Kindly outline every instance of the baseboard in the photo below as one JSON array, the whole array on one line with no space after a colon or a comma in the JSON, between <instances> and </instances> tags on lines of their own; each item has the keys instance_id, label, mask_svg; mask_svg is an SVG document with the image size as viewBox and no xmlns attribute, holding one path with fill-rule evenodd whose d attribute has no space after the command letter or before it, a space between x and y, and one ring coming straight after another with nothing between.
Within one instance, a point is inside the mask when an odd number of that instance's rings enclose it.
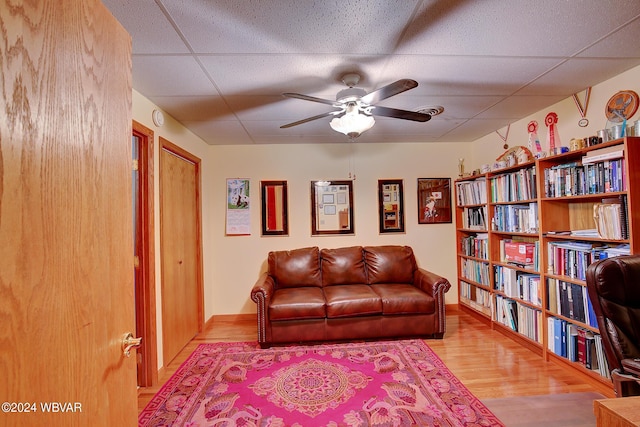
<instances>
[{"instance_id":1,"label":"baseboard","mask_svg":"<svg viewBox=\"0 0 640 427\"><path fill-rule=\"evenodd\" d=\"M250 321L255 321L256 317L256 313L243 313L239 314L233 314L213 315L207 320L205 324L205 328L210 327L212 323L217 322L227 322Z\"/></svg>"},{"instance_id":2,"label":"baseboard","mask_svg":"<svg viewBox=\"0 0 640 427\"><path fill-rule=\"evenodd\" d=\"M460 311L459 304L445 304L445 312L448 311Z\"/></svg>"}]
</instances>

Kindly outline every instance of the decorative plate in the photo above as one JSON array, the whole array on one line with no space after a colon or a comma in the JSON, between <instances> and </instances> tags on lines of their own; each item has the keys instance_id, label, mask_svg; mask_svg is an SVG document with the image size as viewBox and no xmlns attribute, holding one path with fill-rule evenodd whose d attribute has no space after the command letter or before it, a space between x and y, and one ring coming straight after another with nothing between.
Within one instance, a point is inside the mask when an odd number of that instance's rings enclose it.
<instances>
[{"instance_id":1,"label":"decorative plate","mask_svg":"<svg viewBox=\"0 0 640 427\"><path fill-rule=\"evenodd\" d=\"M609 99L605 108L605 114L608 120L612 122L622 122L625 118L628 119L632 117L638 109L639 99L638 95L636 92L629 90L624 90L618 92Z\"/></svg>"}]
</instances>

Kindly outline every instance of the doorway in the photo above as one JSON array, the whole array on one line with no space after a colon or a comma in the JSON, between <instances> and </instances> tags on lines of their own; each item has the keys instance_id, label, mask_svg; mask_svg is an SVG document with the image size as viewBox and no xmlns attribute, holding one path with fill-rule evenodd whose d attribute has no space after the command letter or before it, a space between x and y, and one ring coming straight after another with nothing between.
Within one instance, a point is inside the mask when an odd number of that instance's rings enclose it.
<instances>
[{"instance_id":1,"label":"doorway","mask_svg":"<svg viewBox=\"0 0 640 427\"><path fill-rule=\"evenodd\" d=\"M202 328L204 323L202 265L201 220L201 195L200 159L183 149L160 137L160 226L162 310L163 356L165 367L181 351Z\"/></svg>"},{"instance_id":2,"label":"doorway","mask_svg":"<svg viewBox=\"0 0 640 427\"><path fill-rule=\"evenodd\" d=\"M136 351L137 383L139 387L149 387L156 384L158 379L156 321L155 262L154 237L154 215L153 148L154 134L152 130L133 120L132 131L132 151L133 165L132 170L133 216L134 282L136 330L136 336L142 337L142 344Z\"/></svg>"}]
</instances>

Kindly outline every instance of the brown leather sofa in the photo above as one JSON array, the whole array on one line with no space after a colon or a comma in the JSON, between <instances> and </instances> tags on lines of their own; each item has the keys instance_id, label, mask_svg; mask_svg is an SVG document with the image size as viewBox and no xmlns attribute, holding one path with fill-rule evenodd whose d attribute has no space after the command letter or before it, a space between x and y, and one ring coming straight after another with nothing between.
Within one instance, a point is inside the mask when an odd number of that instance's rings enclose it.
<instances>
[{"instance_id":1,"label":"brown leather sofa","mask_svg":"<svg viewBox=\"0 0 640 427\"><path fill-rule=\"evenodd\" d=\"M356 246L333 249L320 249L316 247L270 252L268 256L268 270L260 275L251 292L251 298L257 305L258 341L263 348L274 344L405 337L423 337L442 338L445 331L445 312L444 295L451 287L447 279L418 267L411 246Z\"/></svg>"}]
</instances>

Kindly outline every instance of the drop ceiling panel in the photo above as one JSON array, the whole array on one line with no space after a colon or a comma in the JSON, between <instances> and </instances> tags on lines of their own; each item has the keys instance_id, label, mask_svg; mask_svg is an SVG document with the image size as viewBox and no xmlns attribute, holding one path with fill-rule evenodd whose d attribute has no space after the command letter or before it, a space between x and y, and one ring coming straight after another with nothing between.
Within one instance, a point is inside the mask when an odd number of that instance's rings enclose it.
<instances>
[{"instance_id":1,"label":"drop ceiling panel","mask_svg":"<svg viewBox=\"0 0 640 427\"><path fill-rule=\"evenodd\" d=\"M367 141L471 141L593 85L640 64L640 1L636 0L538 0L534 1L514 0L343 0L339 2L310 0L263 0L250 2L233 0L102 0L133 37L133 87L211 144L343 142L345 138L328 127L329 118L291 128L285 133L279 125L328 111L331 106L305 101L282 98L281 92L293 92L331 99L344 87L339 78L346 72L358 72L362 77L359 87L369 92L404 77L417 80L419 87L382 101L380 105L412 110L441 104L446 110L422 126L402 120L379 118L375 127L360 137Z\"/></svg>"},{"instance_id":2,"label":"drop ceiling panel","mask_svg":"<svg viewBox=\"0 0 640 427\"><path fill-rule=\"evenodd\" d=\"M616 32L607 37L581 52L578 57L617 57L636 58L640 57L640 43L637 42L640 40L640 18L637 18Z\"/></svg>"},{"instance_id":3,"label":"drop ceiling panel","mask_svg":"<svg viewBox=\"0 0 640 427\"><path fill-rule=\"evenodd\" d=\"M631 68L636 64L637 60L628 58L620 59L599 58L597 59L575 58L566 61L516 93L516 95L548 95L559 94L567 97L588 87L596 84L607 79L611 72L617 75ZM588 76L582 76L585 69L589 70Z\"/></svg>"},{"instance_id":4,"label":"drop ceiling panel","mask_svg":"<svg viewBox=\"0 0 640 427\"><path fill-rule=\"evenodd\" d=\"M191 131L206 141L209 145L235 145L252 144L253 140L239 122L235 121L184 121L184 125L188 127Z\"/></svg>"},{"instance_id":5,"label":"drop ceiling panel","mask_svg":"<svg viewBox=\"0 0 640 427\"><path fill-rule=\"evenodd\" d=\"M559 57L572 55L610 33L613 28L618 28L640 13L640 3L636 0L622 0L611 2L597 0L573 1L543 0L529 1L452 1L436 7L445 11L435 20L429 10L435 2L425 1L417 20L412 22L397 53L422 54L426 52L437 54L516 56L552 56Z\"/></svg>"},{"instance_id":6,"label":"drop ceiling panel","mask_svg":"<svg viewBox=\"0 0 640 427\"><path fill-rule=\"evenodd\" d=\"M356 56L304 54L297 55L253 55L203 56L199 59L220 90L224 93L230 95L275 95L284 92L298 92L316 96L335 97L337 91L346 87L340 80L344 73L351 72L357 67L363 72L362 85L372 84L371 80L367 79L367 75L377 75L383 66L374 62L369 62L368 57Z\"/></svg>"},{"instance_id":7,"label":"drop ceiling panel","mask_svg":"<svg viewBox=\"0 0 640 427\"><path fill-rule=\"evenodd\" d=\"M147 97L160 96L185 96L208 95L218 95L217 91L202 69L193 58L181 56L133 56L133 87Z\"/></svg>"},{"instance_id":8,"label":"drop ceiling panel","mask_svg":"<svg viewBox=\"0 0 640 427\"><path fill-rule=\"evenodd\" d=\"M234 113L228 106L225 99L218 96L210 95L212 96L174 96L170 97L156 96L148 98L162 108L174 118L179 121L229 120L234 119Z\"/></svg>"},{"instance_id":9,"label":"drop ceiling panel","mask_svg":"<svg viewBox=\"0 0 640 427\"><path fill-rule=\"evenodd\" d=\"M535 96L514 96L507 98L476 116L476 118L485 119L508 119L507 124L514 121L543 109L556 103L566 98L566 96Z\"/></svg>"},{"instance_id":10,"label":"drop ceiling panel","mask_svg":"<svg viewBox=\"0 0 640 427\"><path fill-rule=\"evenodd\" d=\"M187 8L184 3L164 0L163 4L182 31L194 51L200 53L298 53L303 52L356 54L361 53L389 53L393 50L398 34L412 14L418 2L406 0L342 0L338 3L326 1L304 0L261 0L257 2L244 2L235 0L207 1L192 1Z\"/></svg>"},{"instance_id":11,"label":"drop ceiling panel","mask_svg":"<svg viewBox=\"0 0 640 427\"><path fill-rule=\"evenodd\" d=\"M392 75L411 78L419 82L419 87L411 91L411 95L510 95L521 87L524 82L529 82L561 62L554 58L491 57L463 57L441 56L427 57L403 55L394 58L393 65L388 67L385 73L390 79Z\"/></svg>"},{"instance_id":12,"label":"drop ceiling panel","mask_svg":"<svg viewBox=\"0 0 640 427\"><path fill-rule=\"evenodd\" d=\"M495 133L496 130L501 130L510 123L508 120L502 119L473 119L462 124L444 135L442 139L452 141L472 141L476 139L474 135L478 132L482 132L484 136ZM497 134L495 134L496 144L502 145L504 143Z\"/></svg>"},{"instance_id":13,"label":"drop ceiling panel","mask_svg":"<svg viewBox=\"0 0 640 427\"><path fill-rule=\"evenodd\" d=\"M103 2L110 8L112 13L129 32L132 37L132 46L133 54L165 54L188 53L189 51L176 31L154 0L136 0L134 8L130 2L124 1L107 0Z\"/></svg>"}]
</instances>

